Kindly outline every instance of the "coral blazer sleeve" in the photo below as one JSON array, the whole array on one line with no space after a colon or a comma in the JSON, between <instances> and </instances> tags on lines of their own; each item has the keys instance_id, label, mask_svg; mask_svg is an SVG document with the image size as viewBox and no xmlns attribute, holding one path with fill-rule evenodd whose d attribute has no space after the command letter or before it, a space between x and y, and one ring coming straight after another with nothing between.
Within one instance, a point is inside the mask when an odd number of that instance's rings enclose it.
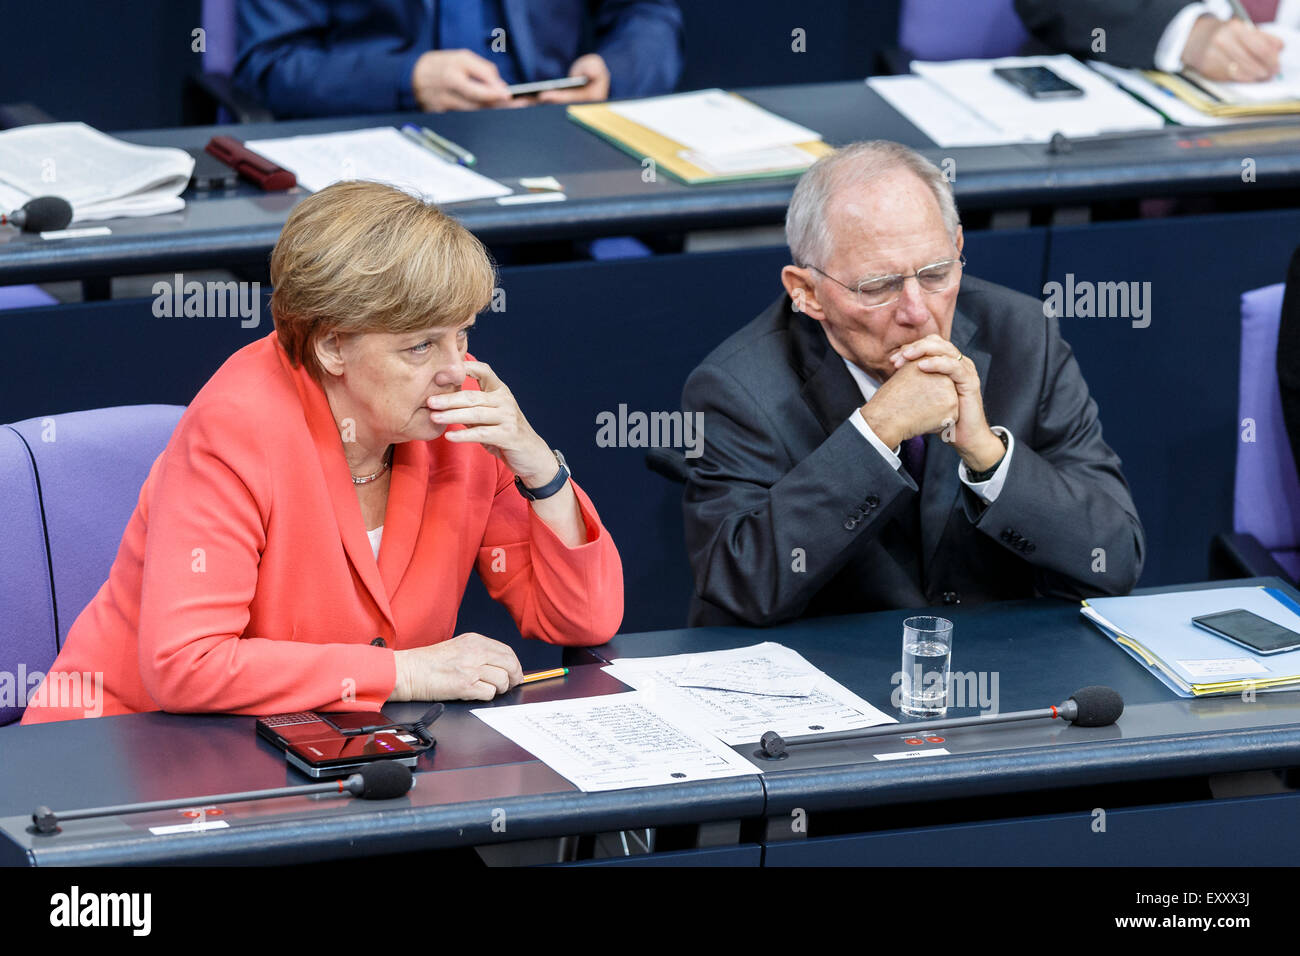
<instances>
[{"instance_id":1,"label":"coral blazer sleeve","mask_svg":"<svg viewBox=\"0 0 1300 956\"><path fill-rule=\"evenodd\" d=\"M272 334L234 355L195 398L148 477L107 582L73 626L52 671L102 674L104 715L152 710L264 714L318 708L377 708L391 695L395 681L394 651L451 639L468 576L477 567L492 595L507 606L524 635L562 644L598 644L615 634L623 612L620 558L589 499L575 486L587 530L587 543L568 549L543 523L513 487L513 475L478 444L405 442L395 447L383 541L377 561L371 548L336 426L322 390L303 369L293 369ZM38 694L23 722L77 718L89 714Z\"/></svg>"}]
</instances>

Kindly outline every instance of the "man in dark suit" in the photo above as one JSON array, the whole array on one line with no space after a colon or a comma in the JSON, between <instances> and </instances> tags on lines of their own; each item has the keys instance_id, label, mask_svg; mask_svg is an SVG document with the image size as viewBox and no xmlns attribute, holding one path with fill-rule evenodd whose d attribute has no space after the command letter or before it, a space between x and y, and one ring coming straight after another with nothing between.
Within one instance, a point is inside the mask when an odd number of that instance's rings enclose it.
<instances>
[{"instance_id":1,"label":"man in dark suit","mask_svg":"<svg viewBox=\"0 0 1300 956\"><path fill-rule=\"evenodd\" d=\"M1272 79L1278 72L1282 40L1240 20L1231 19L1232 11L1227 0L1015 0L1015 7L1027 30L1041 41L1054 48L1122 66L1176 72L1189 66L1212 80L1248 82ZM1255 23L1275 22L1279 13L1279 0L1241 0ZM1281 19L1289 24L1299 12L1291 0L1283 0L1282 6L1293 5ZM1104 30L1104 49L1098 46L1097 30Z\"/></svg>"},{"instance_id":2,"label":"man in dark suit","mask_svg":"<svg viewBox=\"0 0 1300 956\"><path fill-rule=\"evenodd\" d=\"M682 16L673 0L382 0L361 4L322 0L238 0L238 56L234 71L234 82L280 117L319 116L422 109L426 111L469 110L538 101L560 103L671 93L682 68ZM545 92L527 101L510 98L505 86L510 83L553 79L565 76L587 76L586 87ZM582 52L584 31L591 33L595 48Z\"/></svg>"},{"instance_id":3,"label":"man in dark suit","mask_svg":"<svg viewBox=\"0 0 1300 956\"><path fill-rule=\"evenodd\" d=\"M703 451L691 469L684 500L687 545L697 584L690 622L768 624L803 616L1043 595L1071 596L1124 593L1139 579L1144 537L1118 458L1102 439L1097 411L1075 360L1041 301L962 274L963 237L949 184L937 168L905 146L878 142L848 146L810 168L794 192L785 229L795 263L781 271L786 295L707 356L684 385L683 408L703 415Z\"/></svg>"}]
</instances>

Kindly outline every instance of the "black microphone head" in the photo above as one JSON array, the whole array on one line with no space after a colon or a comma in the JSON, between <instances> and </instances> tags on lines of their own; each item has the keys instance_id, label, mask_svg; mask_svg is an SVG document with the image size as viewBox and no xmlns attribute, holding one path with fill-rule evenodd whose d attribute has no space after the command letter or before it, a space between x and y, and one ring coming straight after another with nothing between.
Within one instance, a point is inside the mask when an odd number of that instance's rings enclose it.
<instances>
[{"instance_id":1,"label":"black microphone head","mask_svg":"<svg viewBox=\"0 0 1300 956\"><path fill-rule=\"evenodd\" d=\"M1095 685L1079 689L1071 697L1078 707L1078 714L1072 722L1076 725L1089 727L1106 726L1115 723L1123 713L1124 703L1119 693L1110 687Z\"/></svg>"},{"instance_id":2,"label":"black microphone head","mask_svg":"<svg viewBox=\"0 0 1300 956\"><path fill-rule=\"evenodd\" d=\"M379 800L396 798L404 795L412 788L413 776L409 767L395 761L385 760L369 764L361 768L356 775L361 777L361 790L352 792L364 799Z\"/></svg>"},{"instance_id":3,"label":"black microphone head","mask_svg":"<svg viewBox=\"0 0 1300 956\"><path fill-rule=\"evenodd\" d=\"M56 231L64 229L69 225L73 217L72 207L67 200L56 196L42 196L29 200L21 209L26 214L20 228L25 232L35 232Z\"/></svg>"}]
</instances>

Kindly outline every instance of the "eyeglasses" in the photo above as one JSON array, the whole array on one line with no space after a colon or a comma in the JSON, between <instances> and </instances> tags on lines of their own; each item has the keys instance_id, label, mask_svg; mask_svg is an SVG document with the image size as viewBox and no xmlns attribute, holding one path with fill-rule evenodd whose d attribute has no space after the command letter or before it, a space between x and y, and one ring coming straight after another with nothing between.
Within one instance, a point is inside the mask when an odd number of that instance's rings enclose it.
<instances>
[{"instance_id":1,"label":"eyeglasses","mask_svg":"<svg viewBox=\"0 0 1300 956\"><path fill-rule=\"evenodd\" d=\"M932 294L942 292L950 288L958 282L966 260L963 255L921 267L914 274L902 275L895 274L871 277L860 280L856 286L851 286L839 280L813 265L804 266L819 273L847 290L856 294L863 307L871 309L891 304L900 296L907 278L915 278L923 292Z\"/></svg>"}]
</instances>

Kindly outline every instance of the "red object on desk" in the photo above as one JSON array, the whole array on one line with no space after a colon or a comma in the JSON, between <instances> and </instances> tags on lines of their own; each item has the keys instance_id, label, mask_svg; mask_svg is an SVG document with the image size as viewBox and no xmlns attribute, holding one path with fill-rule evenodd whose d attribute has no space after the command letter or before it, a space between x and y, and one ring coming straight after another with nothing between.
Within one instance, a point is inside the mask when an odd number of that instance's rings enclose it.
<instances>
[{"instance_id":1,"label":"red object on desk","mask_svg":"<svg viewBox=\"0 0 1300 956\"><path fill-rule=\"evenodd\" d=\"M250 150L240 140L224 135L211 138L205 148L207 152L236 170L242 176L267 191L289 190L297 184L295 174L279 166L262 156Z\"/></svg>"}]
</instances>

